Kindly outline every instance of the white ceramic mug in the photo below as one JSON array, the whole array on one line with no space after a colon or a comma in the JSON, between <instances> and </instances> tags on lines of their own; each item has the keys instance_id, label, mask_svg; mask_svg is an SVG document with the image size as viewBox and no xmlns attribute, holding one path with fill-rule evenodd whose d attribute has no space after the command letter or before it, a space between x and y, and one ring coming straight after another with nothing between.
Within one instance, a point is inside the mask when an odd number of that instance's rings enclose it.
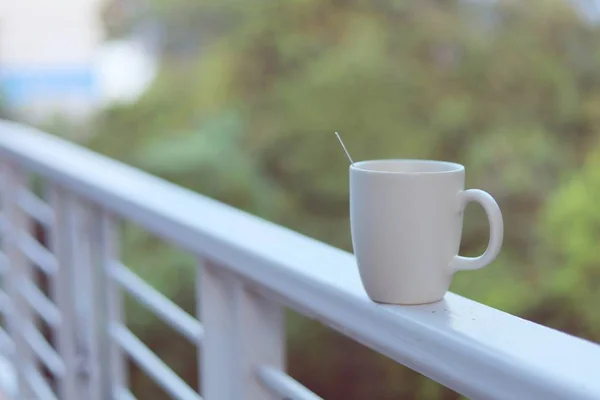
<instances>
[{"instance_id":1,"label":"white ceramic mug","mask_svg":"<svg viewBox=\"0 0 600 400\"><path fill-rule=\"evenodd\" d=\"M453 274L457 271L479 269L491 263L499 253L503 239L503 219L497 202L486 192L476 189L464 190L465 170L461 164L439 161L399 160L377 160L357 162L350 166L350 211L353 246L363 284L370 298L376 302L396 304L421 304L434 302L442 299L449 288ZM470 202L477 202L482 205L488 216L490 227L490 240L486 251L479 257L460 257L458 253L461 239L464 207Z\"/></svg>"}]
</instances>

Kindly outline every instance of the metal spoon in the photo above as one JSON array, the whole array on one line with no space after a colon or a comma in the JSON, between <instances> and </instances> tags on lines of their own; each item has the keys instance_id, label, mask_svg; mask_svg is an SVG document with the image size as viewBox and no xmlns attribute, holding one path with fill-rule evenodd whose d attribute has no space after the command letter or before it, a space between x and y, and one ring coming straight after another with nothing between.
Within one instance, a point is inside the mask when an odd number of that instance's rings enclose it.
<instances>
[{"instance_id":1,"label":"metal spoon","mask_svg":"<svg viewBox=\"0 0 600 400\"><path fill-rule=\"evenodd\" d=\"M341 145L349 160L352 166L354 163L340 136L337 131L335 134Z\"/></svg>"}]
</instances>

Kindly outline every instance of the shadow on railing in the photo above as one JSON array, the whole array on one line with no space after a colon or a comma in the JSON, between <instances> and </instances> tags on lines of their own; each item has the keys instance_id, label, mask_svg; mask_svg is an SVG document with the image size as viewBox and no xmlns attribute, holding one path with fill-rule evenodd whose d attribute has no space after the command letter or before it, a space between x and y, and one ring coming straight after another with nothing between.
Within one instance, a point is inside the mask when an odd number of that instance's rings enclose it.
<instances>
[{"instance_id":1,"label":"shadow on railing","mask_svg":"<svg viewBox=\"0 0 600 400\"><path fill-rule=\"evenodd\" d=\"M124 325L122 295L128 293L198 347L202 396L208 400L247 399L316 399L320 398L284 372L285 337L282 307L289 307L321 322L468 397L493 399L600 399L600 346L521 319L450 293L441 302L418 307L385 306L372 303L365 293L352 255L179 187L49 135L7 121L0 124L2 268L4 292L0 298L7 331L0 330L0 348L17 374L18 398L80 400L135 399L129 388L125 357L129 357L175 399L200 399L200 391L190 387ZM119 258L119 221L131 221L195 256L197 260L197 316L188 314L126 267ZM44 180L43 190L31 189L31 173Z\"/></svg>"}]
</instances>

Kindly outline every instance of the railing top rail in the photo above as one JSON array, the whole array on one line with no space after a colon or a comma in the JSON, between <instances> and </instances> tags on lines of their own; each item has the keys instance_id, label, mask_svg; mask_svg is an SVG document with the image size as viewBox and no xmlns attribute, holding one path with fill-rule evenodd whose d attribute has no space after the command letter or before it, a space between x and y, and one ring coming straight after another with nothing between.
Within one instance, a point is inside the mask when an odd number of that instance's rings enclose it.
<instances>
[{"instance_id":1,"label":"railing top rail","mask_svg":"<svg viewBox=\"0 0 600 400\"><path fill-rule=\"evenodd\" d=\"M404 307L378 305L369 300L361 284L354 257L350 254L185 189L47 134L14 123L0 122L0 157L11 159L27 168L185 248L238 274L259 290L296 310L313 317L407 366L469 397L482 398L600 399L600 346L595 344L519 318L451 293L441 302L429 305Z\"/></svg>"}]
</instances>

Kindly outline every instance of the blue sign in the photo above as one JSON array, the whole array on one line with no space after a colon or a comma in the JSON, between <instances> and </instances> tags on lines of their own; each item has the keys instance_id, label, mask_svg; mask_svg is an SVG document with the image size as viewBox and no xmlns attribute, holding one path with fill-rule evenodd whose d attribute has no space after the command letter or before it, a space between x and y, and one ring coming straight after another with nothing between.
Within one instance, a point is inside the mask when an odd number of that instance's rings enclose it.
<instances>
[{"instance_id":1,"label":"blue sign","mask_svg":"<svg viewBox=\"0 0 600 400\"><path fill-rule=\"evenodd\" d=\"M93 71L89 66L84 68L44 69L0 70L0 94L9 106L17 106L24 105L33 101L48 99L59 99L66 95L71 96L75 95L84 98L94 98L96 94L96 79Z\"/></svg>"}]
</instances>

